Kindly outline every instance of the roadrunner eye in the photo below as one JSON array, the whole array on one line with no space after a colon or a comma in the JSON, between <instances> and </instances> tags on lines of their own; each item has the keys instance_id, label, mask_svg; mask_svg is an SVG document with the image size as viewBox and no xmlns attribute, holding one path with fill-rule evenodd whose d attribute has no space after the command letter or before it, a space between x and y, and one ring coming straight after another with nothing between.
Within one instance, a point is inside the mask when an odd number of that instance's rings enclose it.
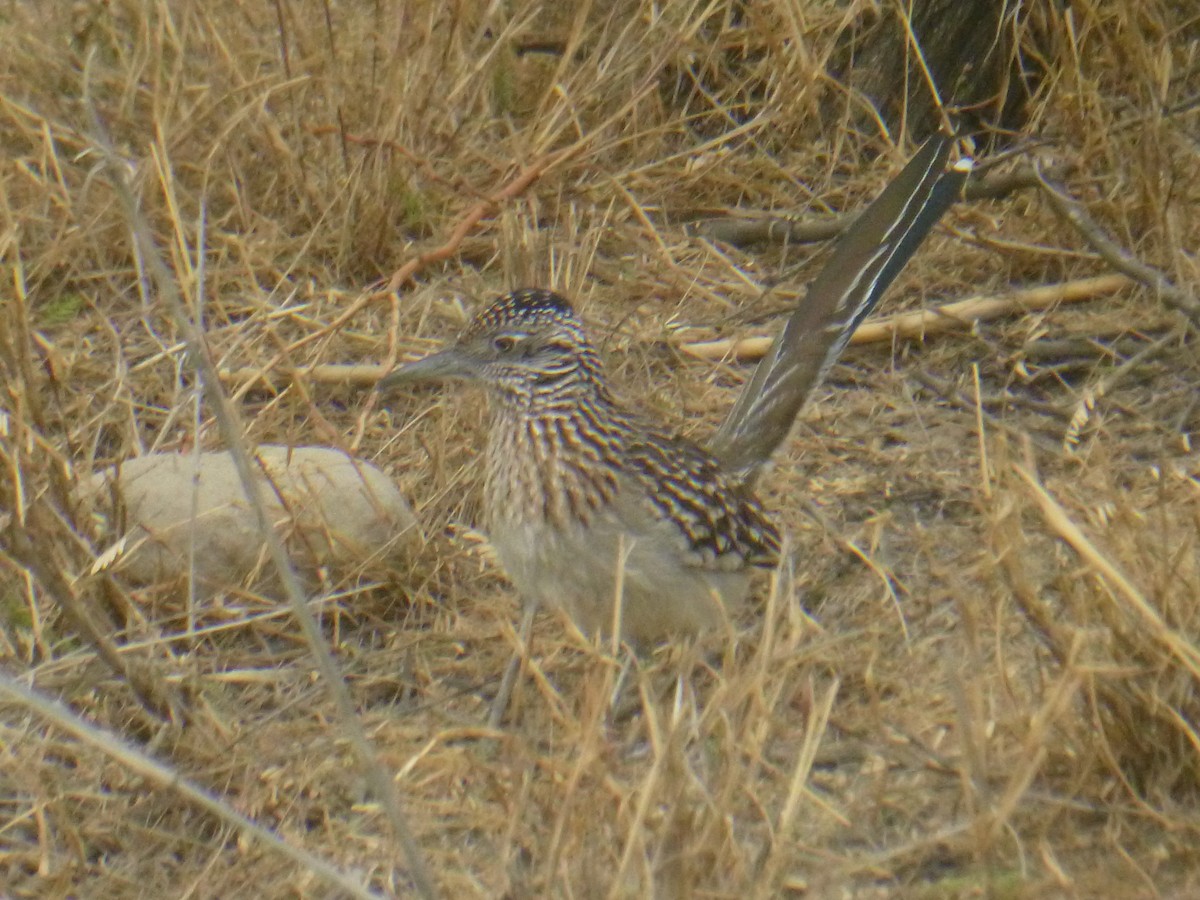
<instances>
[{"instance_id":1,"label":"roadrunner eye","mask_svg":"<svg viewBox=\"0 0 1200 900\"><path fill-rule=\"evenodd\" d=\"M513 337L509 335L498 335L491 340L491 345L494 350L500 353L508 353L516 346L517 340Z\"/></svg>"}]
</instances>

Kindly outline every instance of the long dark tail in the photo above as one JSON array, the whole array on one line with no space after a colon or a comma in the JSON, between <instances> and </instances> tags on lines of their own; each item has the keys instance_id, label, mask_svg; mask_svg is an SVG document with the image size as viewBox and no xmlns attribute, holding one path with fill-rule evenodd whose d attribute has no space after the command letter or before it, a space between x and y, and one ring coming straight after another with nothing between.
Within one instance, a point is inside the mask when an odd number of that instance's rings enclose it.
<instances>
[{"instance_id":1,"label":"long dark tail","mask_svg":"<svg viewBox=\"0 0 1200 900\"><path fill-rule=\"evenodd\" d=\"M788 435L796 417L812 391L840 355L858 325L866 317L944 212L959 198L971 166L968 158L950 166L949 161L955 138L940 134L928 140L900 173L841 238L826 266L810 284L806 297L775 340L710 443L710 449L728 470L750 481Z\"/></svg>"}]
</instances>

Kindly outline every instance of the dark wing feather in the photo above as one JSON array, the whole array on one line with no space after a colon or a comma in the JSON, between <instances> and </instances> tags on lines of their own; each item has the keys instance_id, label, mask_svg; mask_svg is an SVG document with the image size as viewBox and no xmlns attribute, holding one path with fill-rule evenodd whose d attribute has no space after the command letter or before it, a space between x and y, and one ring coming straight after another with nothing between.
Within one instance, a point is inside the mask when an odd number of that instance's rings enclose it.
<instances>
[{"instance_id":1,"label":"dark wing feather","mask_svg":"<svg viewBox=\"0 0 1200 900\"><path fill-rule=\"evenodd\" d=\"M946 210L959 198L969 170L969 163L947 167L955 138L939 135L929 139L895 179L842 236L826 266L810 284L806 296L758 366L708 447L727 471L749 481L783 441L809 395L841 353L853 333Z\"/></svg>"}]
</instances>

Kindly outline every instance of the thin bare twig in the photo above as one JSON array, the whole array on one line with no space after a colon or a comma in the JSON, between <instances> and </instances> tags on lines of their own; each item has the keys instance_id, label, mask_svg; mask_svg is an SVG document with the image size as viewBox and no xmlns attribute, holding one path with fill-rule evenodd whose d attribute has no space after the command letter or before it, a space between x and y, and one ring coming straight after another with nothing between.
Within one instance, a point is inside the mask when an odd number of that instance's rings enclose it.
<instances>
[{"instance_id":1,"label":"thin bare twig","mask_svg":"<svg viewBox=\"0 0 1200 900\"><path fill-rule=\"evenodd\" d=\"M77 633L94 648L99 658L127 683L144 708L156 716L178 723L186 722L189 716L186 705L175 689L155 678L155 670L147 665L126 659L112 639L97 623L85 600L60 567L56 566L44 549L36 546L30 534L54 534L49 512L38 501L26 511L28 528L10 528L8 538L9 552L14 560L32 573L42 588L63 612Z\"/></svg>"},{"instance_id":2,"label":"thin bare twig","mask_svg":"<svg viewBox=\"0 0 1200 900\"><path fill-rule=\"evenodd\" d=\"M1048 527L1076 551L1083 562L1111 587L1113 602L1123 601L1124 606L1140 620L1155 640L1195 678L1200 678L1200 651L1185 637L1172 628L1148 599L1129 579L1084 533L1067 512L1032 473L1021 465L1013 464L1014 470L1026 484L1032 497L1038 505Z\"/></svg>"},{"instance_id":3,"label":"thin bare twig","mask_svg":"<svg viewBox=\"0 0 1200 900\"><path fill-rule=\"evenodd\" d=\"M1088 245L1115 269L1149 288L1169 307L1185 314L1194 323L1200 326L1200 302L1188 292L1178 287L1157 269L1143 262L1111 238L1087 211L1081 203L1068 194L1064 187L1053 180L1050 172L1038 172L1040 186L1051 207L1057 215L1079 233Z\"/></svg>"},{"instance_id":4,"label":"thin bare twig","mask_svg":"<svg viewBox=\"0 0 1200 900\"><path fill-rule=\"evenodd\" d=\"M548 154L523 170L498 192L479 201L462 216L443 244L418 256L394 271L382 293L387 294L393 293L412 278L415 274L433 263L445 260L453 254L466 236L474 229L485 216L493 212L505 201L521 194L540 178L545 171L560 162L570 154L572 148Z\"/></svg>"},{"instance_id":5,"label":"thin bare twig","mask_svg":"<svg viewBox=\"0 0 1200 900\"><path fill-rule=\"evenodd\" d=\"M292 353L337 331L369 304L387 299L420 271L432 264L449 258L467 236L487 214L496 210L501 203L518 195L527 189L549 169L567 156L572 148L545 155L535 163L523 169L507 184L497 192L479 201L464 214L441 245L417 256L394 271L386 283L359 298L327 325L290 344L287 350Z\"/></svg>"},{"instance_id":6,"label":"thin bare twig","mask_svg":"<svg viewBox=\"0 0 1200 900\"><path fill-rule=\"evenodd\" d=\"M466 192L487 199L487 195L475 190L465 183L452 182L439 174L427 158L420 156L398 141L345 132L339 125L321 125L307 127L309 133L317 137L335 135L345 144L365 147L373 149L381 148L401 155L415 166L425 178L431 182L459 192Z\"/></svg>"},{"instance_id":7,"label":"thin bare twig","mask_svg":"<svg viewBox=\"0 0 1200 900\"><path fill-rule=\"evenodd\" d=\"M161 788L174 791L191 803L305 868L333 887L351 896L370 900L379 896L352 880L325 861L301 848L293 846L272 831L258 824L200 786L192 783L177 770L152 758L134 746L85 721L61 702L48 698L0 671L0 694L26 707L61 730L98 749L128 769Z\"/></svg>"}]
</instances>

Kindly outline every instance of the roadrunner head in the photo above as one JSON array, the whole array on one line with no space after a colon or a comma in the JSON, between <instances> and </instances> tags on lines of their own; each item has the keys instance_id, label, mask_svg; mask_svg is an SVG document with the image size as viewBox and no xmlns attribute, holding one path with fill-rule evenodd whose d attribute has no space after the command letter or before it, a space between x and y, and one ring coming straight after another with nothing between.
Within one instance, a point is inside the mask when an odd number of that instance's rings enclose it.
<instances>
[{"instance_id":1,"label":"roadrunner head","mask_svg":"<svg viewBox=\"0 0 1200 900\"><path fill-rule=\"evenodd\" d=\"M378 390L387 392L401 384L432 380L459 379L476 381L485 385L495 400L504 405L524 409L548 409L563 403L606 397L599 360L576 313L565 299L548 290L522 289L507 294L479 313L454 344L425 358L402 366L379 381Z\"/></svg>"}]
</instances>

